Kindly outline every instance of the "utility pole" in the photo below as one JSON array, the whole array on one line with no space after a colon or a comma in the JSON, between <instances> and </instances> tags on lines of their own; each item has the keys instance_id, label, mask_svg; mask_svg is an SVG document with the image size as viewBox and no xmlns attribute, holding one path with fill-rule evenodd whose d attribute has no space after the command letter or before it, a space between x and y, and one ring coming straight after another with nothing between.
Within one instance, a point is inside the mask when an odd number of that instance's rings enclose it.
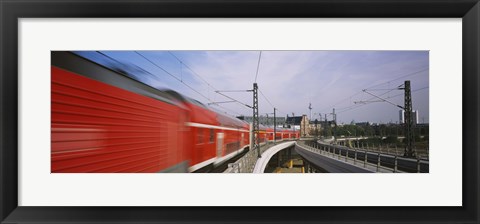
<instances>
[{"instance_id":1,"label":"utility pole","mask_svg":"<svg viewBox=\"0 0 480 224\"><path fill-rule=\"evenodd\" d=\"M267 117L267 127L268 125L268 115L271 114L269 115L273 114L274 118L273 116L273 130L274 128L273 136L274 134L273 138L274 144L276 141L276 108L274 108L274 112L272 113L266 113Z\"/></svg>"},{"instance_id":2,"label":"utility pole","mask_svg":"<svg viewBox=\"0 0 480 224\"><path fill-rule=\"evenodd\" d=\"M325 120L324 136L326 139L327 135L327 131L326 127L328 126L327 118L327 114L324 114Z\"/></svg>"},{"instance_id":3,"label":"utility pole","mask_svg":"<svg viewBox=\"0 0 480 224\"><path fill-rule=\"evenodd\" d=\"M406 80L404 84L405 98L404 96L405 125L405 135L406 145L405 149L404 156L409 157L415 157L414 146L414 140L415 142L414 136L412 112L412 106L411 91L410 80Z\"/></svg>"},{"instance_id":4,"label":"utility pole","mask_svg":"<svg viewBox=\"0 0 480 224\"><path fill-rule=\"evenodd\" d=\"M320 129L319 127L320 131L319 129L321 135L322 130L321 132L321 129L322 127L321 122L322 118L321 113L318 113L319 117L319 118L320 119L316 120L320 122ZM317 134L318 136L318 133Z\"/></svg>"},{"instance_id":5,"label":"utility pole","mask_svg":"<svg viewBox=\"0 0 480 224\"><path fill-rule=\"evenodd\" d=\"M293 132L295 136L295 119L294 112L292 112L293 126Z\"/></svg>"},{"instance_id":6,"label":"utility pole","mask_svg":"<svg viewBox=\"0 0 480 224\"><path fill-rule=\"evenodd\" d=\"M303 121L303 135L305 138L306 134L306 123L307 117L305 114L305 120L304 120L302 115L302 120L300 121Z\"/></svg>"},{"instance_id":7,"label":"utility pole","mask_svg":"<svg viewBox=\"0 0 480 224\"><path fill-rule=\"evenodd\" d=\"M370 101L371 102L386 102L393 105L398 107L404 110L404 119L405 117L404 125L405 145L404 156L406 157L415 158L414 144L415 145L413 121L411 90L410 80L405 80L403 87L399 86L398 89L400 90L404 89L404 105L403 107L385 99L373 94L368 92L365 89L362 91L377 98L381 101ZM354 103L368 103L369 101L360 101Z\"/></svg>"},{"instance_id":8,"label":"utility pole","mask_svg":"<svg viewBox=\"0 0 480 224\"><path fill-rule=\"evenodd\" d=\"M253 86L253 129L254 135L254 150L256 149L258 154L258 158L261 158L260 149L258 141L259 137L259 124L258 105L258 88L257 83L254 83Z\"/></svg>"},{"instance_id":9,"label":"utility pole","mask_svg":"<svg viewBox=\"0 0 480 224\"><path fill-rule=\"evenodd\" d=\"M335 108L333 108L333 114L332 112L334 124L334 143L338 142L335 140L337 140L336 137L337 123L336 119Z\"/></svg>"},{"instance_id":10,"label":"utility pole","mask_svg":"<svg viewBox=\"0 0 480 224\"><path fill-rule=\"evenodd\" d=\"M274 143L276 143L276 108L274 108L274 137L273 140L274 138Z\"/></svg>"},{"instance_id":11,"label":"utility pole","mask_svg":"<svg viewBox=\"0 0 480 224\"><path fill-rule=\"evenodd\" d=\"M311 109L312 111L311 103L309 103L309 108L308 108L310 111L310 116L309 120L313 119L312 118Z\"/></svg>"}]
</instances>

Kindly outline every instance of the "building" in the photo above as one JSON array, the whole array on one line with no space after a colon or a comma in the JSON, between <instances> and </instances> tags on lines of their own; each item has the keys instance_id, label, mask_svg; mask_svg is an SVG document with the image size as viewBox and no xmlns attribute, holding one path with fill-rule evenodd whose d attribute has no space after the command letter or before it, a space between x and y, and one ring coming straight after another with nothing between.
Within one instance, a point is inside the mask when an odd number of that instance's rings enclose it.
<instances>
[{"instance_id":1,"label":"building","mask_svg":"<svg viewBox=\"0 0 480 224\"><path fill-rule=\"evenodd\" d=\"M286 120L285 124L293 125L297 125L300 126L301 124L301 122L303 118L303 116L297 116L289 117L288 114Z\"/></svg>"},{"instance_id":2,"label":"building","mask_svg":"<svg viewBox=\"0 0 480 224\"><path fill-rule=\"evenodd\" d=\"M306 136L310 136L309 134L311 129L310 122L307 116L308 115L302 115L301 125L300 123L301 130L300 132L301 136L306 137Z\"/></svg>"},{"instance_id":3,"label":"building","mask_svg":"<svg viewBox=\"0 0 480 224\"><path fill-rule=\"evenodd\" d=\"M259 124L267 126L272 126L274 122L274 118L273 115L268 117L263 115L260 115L259 118ZM276 126L284 125L286 121L285 117L277 117L275 118L276 122ZM237 118L241 120L248 121L246 122L252 123L253 121L253 117L251 116L238 116Z\"/></svg>"},{"instance_id":4,"label":"building","mask_svg":"<svg viewBox=\"0 0 480 224\"><path fill-rule=\"evenodd\" d=\"M418 110L413 110L412 113L413 123L414 125L418 124L418 114L419 114ZM405 115L404 117L405 113L404 110L400 110L399 113L399 124L401 124L405 123Z\"/></svg>"},{"instance_id":5,"label":"building","mask_svg":"<svg viewBox=\"0 0 480 224\"><path fill-rule=\"evenodd\" d=\"M321 135L322 127L322 121L318 120L317 119L317 124L315 124L315 120L309 122L310 130L310 135L315 135L315 131L319 132L318 133L318 135Z\"/></svg>"},{"instance_id":6,"label":"building","mask_svg":"<svg viewBox=\"0 0 480 224\"><path fill-rule=\"evenodd\" d=\"M302 116L299 116L289 117L287 113L287 117L285 122L284 127L289 128L295 129L296 130L300 130L301 128L301 126Z\"/></svg>"},{"instance_id":7,"label":"building","mask_svg":"<svg viewBox=\"0 0 480 224\"><path fill-rule=\"evenodd\" d=\"M354 124L357 126L362 126L360 127L370 126L371 125L370 122L358 122Z\"/></svg>"},{"instance_id":8,"label":"building","mask_svg":"<svg viewBox=\"0 0 480 224\"><path fill-rule=\"evenodd\" d=\"M287 117L286 122L287 125L294 126L296 130L300 130L300 134L302 137L309 136L311 136L309 134L312 127L315 127L311 125L310 126L310 122L306 114L301 116Z\"/></svg>"},{"instance_id":9,"label":"building","mask_svg":"<svg viewBox=\"0 0 480 224\"><path fill-rule=\"evenodd\" d=\"M404 111L405 110L399 110L399 124L403 124L405 122Z\"/></svg>"}]
</instances>

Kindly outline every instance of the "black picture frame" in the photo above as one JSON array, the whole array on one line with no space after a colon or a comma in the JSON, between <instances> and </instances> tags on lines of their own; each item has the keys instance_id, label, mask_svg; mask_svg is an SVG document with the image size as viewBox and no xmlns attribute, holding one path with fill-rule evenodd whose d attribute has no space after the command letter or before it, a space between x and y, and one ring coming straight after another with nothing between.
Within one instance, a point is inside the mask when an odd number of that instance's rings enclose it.
<instances>
[{"instance_id":1,"label":"black picture frame","mask_svg":"<svg viewBox=\"0 0 480 224\"><path fill-rule=\"evenodd\" d=\"M478 132L480 56L480 5L477 0L410 0L406 1L394 0L245 0L149 0L139 1L131 0L117 1L65 0L61 1L53 0L1 0L0 7L1 21L0 30L1 36L0 117L1 123L0 128L0 217L1 223L117 223L121 222L144 223L307 223L479 223L479 188L479 173ZM462 82L463 108L462 116L463 132L462 145L463 153L462 194L463 206L459 207L30 207L18 206L18 157L17 152L18 142L18 79L17 75L18 53L18 18L73 18L75 17L101 18L166 17L211 17L216 18L239 17L281 17L285 18L302 17L319 17L352 18L359 17L382 18L462 18L463 76ZM289 189L289 196L302 187Z\"/></svg>"}]
</instances>

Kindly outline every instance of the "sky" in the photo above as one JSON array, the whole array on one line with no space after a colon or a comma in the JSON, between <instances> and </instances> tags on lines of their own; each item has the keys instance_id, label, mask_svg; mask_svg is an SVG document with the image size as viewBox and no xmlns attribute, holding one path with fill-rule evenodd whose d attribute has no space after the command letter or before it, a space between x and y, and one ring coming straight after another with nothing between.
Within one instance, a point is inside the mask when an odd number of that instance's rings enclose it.
<instances>
[{"instance_id":1,"label":"sky","mask_svg":"<svg viewBox=\"0 0 480 224\"><path fill-rule=\"evenodd\" d=\"M273 107L277 108L277 116L281 117L305 114L313 120L327 115L327 119L331 120L334 107L337 115L337 123L348 124L352 122L395 123L399 121L399 109L396 105L404 106L404 91L397 88L409 79L411 83L413 110L418 110L419 123L429 123L429 51L423 51L83 51L75 53L108 67L115 67L127 71L136 79L158 89L171 89L202 102L220 112L235 116L243 115L252 117L252 109L244 105L253 106L253 93L245 90L252 90L254 81L259 85L259 116L273 113ZM232 98L239 102L220 103L232 100L215 92L217 91ZM312 111L308 110L311 103Z\"/></svg>"}]
</instances>

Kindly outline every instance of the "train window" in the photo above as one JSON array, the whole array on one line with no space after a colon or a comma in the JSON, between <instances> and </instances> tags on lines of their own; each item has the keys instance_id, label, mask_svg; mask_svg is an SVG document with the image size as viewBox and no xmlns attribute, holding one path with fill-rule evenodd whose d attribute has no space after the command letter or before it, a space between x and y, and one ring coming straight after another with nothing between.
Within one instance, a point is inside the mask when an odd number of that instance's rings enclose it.
<instances>
[{"instance_id":1,"label":"train window","mask_svg":"<svg viewBox=\"0 0 480 224\"><path fill-rule=\"evenodd\" d=\"M210 129L210 143L213 143L214 141L214 130L212 129Z\"/></svg>"},{"instance_id":2,"label":"train window","mask_svg":"<svg viewBox=\"0 0 480 224\"><path fill-rule=\"evenodd\" d=\"M197 137L197 142L198 144L202 144L203 142L203 130L199 129L198 128Z\"/></svg>"}]
</instances>

